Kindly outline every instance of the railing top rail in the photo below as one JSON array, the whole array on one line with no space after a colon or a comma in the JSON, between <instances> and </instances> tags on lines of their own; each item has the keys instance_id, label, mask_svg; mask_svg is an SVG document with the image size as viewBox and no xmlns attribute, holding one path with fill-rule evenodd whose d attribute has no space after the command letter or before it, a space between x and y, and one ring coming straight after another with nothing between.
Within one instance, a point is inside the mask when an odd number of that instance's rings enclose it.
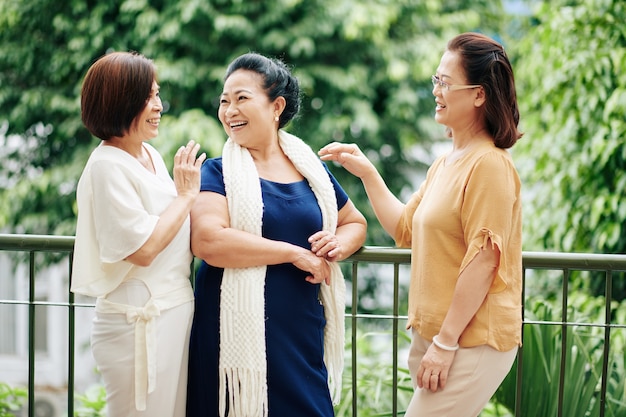
<instances>
[{"instance_id":1,"label":"railing top rail","mask_svg":"<svg viewBox=\"0 0 626 417\"><path fill-rule=\"evenodd\" d=\"M585 270L603 270L626 271L626 254L605 254L549 252L523 251L523 264L525 268L546 269L558 269L565 268ZM27 251L35 250L42 251L73 251L74 236L35 235L23 234L0 234L0 250ZM411 252L407 248L364 246L347 260L350 261L368 262L379 263L395 263L406 264L410 263Z\"/></svg>"},{"instance_id":2,"label":"railing top rail","mask_svg":"<svg viewBox=\"0 0 626 417\"><path fill-rule=\"evenodd\" d=\"M523 267L541 269L539 268L550 269L556 269L566 267L566 268L584 270L603 270L626 271L626 255L622 254L604 254L582 253L544 252L531 252L525 251L523 254Z\"/></svg>"},{"instance_id":3,"label":"railing top rail","mask_svg":"<svg viewBox=\"0 0 626 417\"><path fill-rule=\"evenodd\" d=\"M626 254L604 254L582 253L549 252L523 251L523 264L525 268L546 269L558 269L565 268L585 270L603 270L626 271ZM405 248L365 246L351 256L348 260L364 262L387 263L410 263L410 249Z\"/></svg>"},{"instance_id":4,"label":"railing top rail","mask_svg":"<svg viewBox=\"0 0 626 417\"><path fill-rule=\"evenodd\" d=\"M25 251L29 251L33 250L40 251L69 251L73 250L74 240L75 240L74 236L37 235L27 234L0 234L0 250Z\"/></svg>"},{"instance_id":5,"label":"railing top rail","mask_svg":"<svg viewBox=\"0 0 626 417\"><path fill-rule=\"evenodd\" d=\"M349 261L369 262L378 263L410 263L411 254L410 249L405 248L370 246L364 246L347 259Z\"/></svg>"}]
</instances>

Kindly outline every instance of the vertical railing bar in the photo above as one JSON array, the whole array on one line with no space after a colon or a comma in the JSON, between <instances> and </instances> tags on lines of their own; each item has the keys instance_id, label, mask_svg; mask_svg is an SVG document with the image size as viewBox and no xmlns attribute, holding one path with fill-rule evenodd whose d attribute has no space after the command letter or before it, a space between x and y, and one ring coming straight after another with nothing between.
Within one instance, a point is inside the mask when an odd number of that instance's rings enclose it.
<instances>
[{"instance_id":1,"label":"vertical railing bar","mask_svg":"<svg viewBox=\"0 0 626 417\"><path fill-rule=\"evenodd\" d=\"M29 251L29 298L28 321L28 364L28 417L34 417L35 407L34 408L35 398L35 251Z\"/></svg>"},{"instance_id":2,"label":"vertical railing bar","mask_svg":"<svg viewBox=\"0 0 626 417\"><path fill-rule=\"evenodd\" d=\"M515 404L515 409L514 413L515 417L521 417L522 392L523 372L523 354L524 344L522 343L522 346L518 349L517 358ZM524 331L525 327L524 322L525 314L526 274L527 268L522 268L522 279L521 310L522 317L521 340L523 343L524 337Z\"/></svg>"},{"instance_id":3,"label":"vertical railing bar","mask_svg":"<svg viewBox=\"0 0 626 417\"><path fill-rule=\"evenodd\" d=\"M392 384L392 416L397 417L398 415L398 336L399 314L399 264L394 262L394 277L393 320L392 318L393 326L392 332L393 336L392 342L393 346L392 349L393 353L392 358L392 373L393 377Z\"/></svg>"},{"instance_id":4,"label":"vertical railing bar","mask_svg":"<svg viewBox=\"0 0 626 417\"><path fill-rule=\"evenodd\" d=\"M562 298L561 327L562 338L561 343L561 355L559 375L558 400L557 416L562 417L563 413L564 391L567 353L567 327L568 293L570 272L569 268L563 269L563 283Z\"/></svg>"},{"instance_id":5,"label":"vertical railing bar","mask_svg":"<svg viewBox=\"0 0 626 417\"><path fill-rule=\"evenodd\" d=\"M351 336L351 352L352 388L352 416L357 417L358 413L357 410L358 406L357 401L357 318L358 308L357 310L358 302L358 261L354 261L352 268L352 295L351 318L351 325L352 329Z\"/></svg>"},{"instance_id":6,"label":"vertical railing bar","mask_svg":"<svg viewBox=\"0 0 626 417\"><path fill-rule=\"evenodd\" d=\"M610 348L611 328L610 330L611 318L612 284L612 270L607 270L605 276L606 281L605 284L605 319L604 336L603 357L601 381L600 404L600 417L604 417L606 405L606 394L609 376L608 371Z\"/></svg>"},{"instance_id":7,"label":"vertical railing bar","mask_svg":"<svg viewBox=\"0 0 626 417\"><path fill-rule=\"evenodd\" d=\"M72 273L73 257L74 252L70 252L68 261L69 267L69 274L68 299L69 303L68 308L68 385L67 400L68 416L74 416L74 394L75 386L74 388L75 376L75 315L74 294L69 289L71 286Z\"/></svg>"}]
</instances>

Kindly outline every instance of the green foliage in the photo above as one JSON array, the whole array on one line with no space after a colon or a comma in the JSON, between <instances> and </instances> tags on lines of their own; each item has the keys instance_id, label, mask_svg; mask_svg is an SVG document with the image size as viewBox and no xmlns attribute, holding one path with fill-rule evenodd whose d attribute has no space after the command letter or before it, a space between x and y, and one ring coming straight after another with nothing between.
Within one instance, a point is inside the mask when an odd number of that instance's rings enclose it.
<instances>
[{"instance_id":1,"label":"green foliage","mask_svg":"<svg viewBox=\"0 0 626 417\"><path fill-rule=\"evenodd\" d=\"M358 415L362 417L376 417L393 416L392 409L393 369L390 354L392 332L369 332L364 326L360 326L358 330L357 342L356 399ZM343 386L341 403L335 409L336 417L347 417L352 416L353 399L352 384L352 365L350 360L351 344L346 345L346 368L343 375ZM413 393L413 389L408 369L404 368L405 363L400 358L399 363L397 382L398 410L399 415L403 415ZM410 339L406 332L402 331L398 334L398 350L409 349Z\"/></svg>"},{"instance_id":2,"label":"green foliage","mask_svg":"<svg viewBox=\"0 0 626 417\"><path fill-rule=\"evenodd\" d=\"M106 415L104 411L106 406L106 392L103 386L99 385L94 385L87 389L84 394L77 394L76 398L78 405L74 413L74 417L105 417Z\"/></svg>"},{"instance_id":3,"label":"green foliage","mask_svg":"<svg viewBox=\"0 0 626 417\"><path fill-rule=\"evenodd\" d=\"M27 397L27 392L25 388L13 387L3 382L0 382L0 417L10 417L16 415L12 412L20 410L21 406L24 404Z\"/></svg>"},{"instance_id":4,"label":"green foliage","mask_svg":"<svg viewBox=\"0 0 626 417\"><path fill-rule=\"evenodd\" d=\"M626 66L626 4L621 0L586 0L577 2L558 0L540 2L533 14L526 34L516 47L516 68L523 126L526 135L516 148L522 177L528 191L525 224L525 249L610 253L626 253L626 201L623 197L626 186L626 77L623 70Z\"/></svg>"},{"instance_id":5,"label":"green foliage","mask_svg":"<svg viewBox=\"0 0 626 417\"><path fill-rule=\"evenodd\" d=\"M73 204L76 182L90 150L97 144L79 122L79 95L82 78L92 61L110 50L137 50L154 59L158 67L161 90L167 108L156 144L171 165L171 151L192 138L198 140L211 157L219 154L225 137L215 118L225 67L234 57L251 50L285 59L301 81L304 97L301 117L288 127L316 149L333 140L356 141L374 159L393 191L399 193L411 183L413 169L430 162L429 143L442 138L442 129L432 121L433 105L429 76L436 67L447 38L468 29L498 34L503 24L500 2L385 0L362 2L350 0L274 0L268 1L144 0L106 1L0 0L0 116L0 205L0 227L24 233L72 234L75 215ZM374 219L359 182L343 170L331 167L360 209ZM391 244L375 220L371 222L370 244ZM411 149L417 143L424 149L419 159ZM17 201L7 202L8 194Z\"/></svg>"},{"instance_id":6,"label":"green foliage","mask_svg":"<svg viewBox=\"0 0 626 417\"><path fill-rule=\"evenodd\" d=\"M568 326L564 343L562 329L558 324L562 315L553 304L544 300L537 300L527 308L526 320L551 322L555 324L527 324L524 328L520 409L520 416L556 416L559 405L559 385L563 385L562 415L571 417L597 415L601 406L599 391L602 375L602 362L604 330L600 327L580 326ZM624 370L626 363L624 355L624 332L614 332L611 339L611 352L616 352L609 359L606 409L605 416L622 416L626 411L624 400ZM577 294L570 300L567 321L579 323L600 323L604 321L603 315L604 299ZM515 409L515 389L518 360L494 396L495 401L504 406L512 413ZM613 309L618 315L623 316L623 307L614 302ZM563 348L565 349L565 362L561 364ZM558 379L563 365L563 380Z\"/></svg>"}]
</instances>

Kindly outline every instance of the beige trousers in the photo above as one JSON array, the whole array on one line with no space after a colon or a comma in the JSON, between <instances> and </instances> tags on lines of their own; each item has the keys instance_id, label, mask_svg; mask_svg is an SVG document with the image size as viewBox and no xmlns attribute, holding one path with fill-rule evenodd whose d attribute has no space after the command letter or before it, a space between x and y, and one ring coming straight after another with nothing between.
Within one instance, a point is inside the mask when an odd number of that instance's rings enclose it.
<instances>
[{"instance_id":1,"label":"beige trousers","mask_svg":"<svg viewBox=\"0 0 626 417\"><path fill-rule=\"evenodd\" d=\"M121 285L103 301L98 299L91 338L92 351L106 390L107 412L108 417L164 417L185 416L186 398L189 337L194 307L193 301L188 301L175 307L159 310L145 285L137 281L131 281ZM150 310L150 314L146 314L143 310Z\"/></svg>"},{"instance_id":2,"label":"beige trousers","mask_svg":"<svg viewBox=\"0 0 626 417\"><path fill-rule=\"evenodd\" d=\"M413 330L408 362L411 376L415 391L407 409L405 417L476 417L488 402L508 373L515 359L517 352L517 347L507 352L500 352L486 345L470 348L461 348L457 351L449 373L445 389L434 392L417 387L416 374L421 360L431 343L420 336L417 332Z\"/></svg>"}]
</instances>

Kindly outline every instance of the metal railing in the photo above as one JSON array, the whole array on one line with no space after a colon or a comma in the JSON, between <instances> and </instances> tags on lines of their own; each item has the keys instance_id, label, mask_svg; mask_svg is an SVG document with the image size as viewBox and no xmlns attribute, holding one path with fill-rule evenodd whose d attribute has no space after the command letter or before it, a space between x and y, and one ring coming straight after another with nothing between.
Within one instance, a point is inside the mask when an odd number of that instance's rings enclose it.
<instances>
[{"instance_id":1,"label":"metal railing","mask_svg":"<svg viewBox=\"0 0 626 417\"><path fill-rule=\"evenodd\" d=\"M604 329L604 350L602 356L602 375L600 391L600 416L605 416L604 405L606 399L610 346L611 328L626 328L625 323L612 323L611 301L612 297L612 276L617 271L626 271L626 255L575 254L540 252L523 252L524 278L529 270L553 270L562 272L562 316L560 321L536 321L524 319L524 327L532 325L561 326L562 332L561 364L565 364L567 357L566 340L567 326L593 326ZM410 262L410 251L405 249L378 247L365 247L344 262L351 266L351 299L347 302L351 305L346 315L347 322L351 327L350 359L352 383L352 417L358 417L359 411L356 384L358 377L357 325L359 320L368 319L389 320L392 337L392 393L391 416L404 415L398 404L398 377L399 371L398 354L399 327L407 317L400 314L402 281L406 281L406 267ZM67 255L69 275L71 271L74 238L68 236L13 235L0 234L0 251L28 253L29 300L16 300L0 295L0 305L27 305L28 312L28 416L34 416L35 369L35 306L60 306L68 309L67 406L67 415L74 416L75 332L75 307L91 307L91 305L75 303L73 294L67 289L67 302L45 302L35 300L35 254L41 252L54 252ZM605 276L605 323L577 323L569 321L567 315L569 277L572 271L603 271ZM386 276L380 279L393 280L391 313L375 315L359 312L359 281L361 277L360 267L370 264L389 265L393 268L393 277ZM523 346L519 352L517 362L515 416L521 416L520 405L524 351ZM563 394L565 374L562 365L559 377L559 399L558 416L562 416Z\"/></svg>"}]
</instances>

